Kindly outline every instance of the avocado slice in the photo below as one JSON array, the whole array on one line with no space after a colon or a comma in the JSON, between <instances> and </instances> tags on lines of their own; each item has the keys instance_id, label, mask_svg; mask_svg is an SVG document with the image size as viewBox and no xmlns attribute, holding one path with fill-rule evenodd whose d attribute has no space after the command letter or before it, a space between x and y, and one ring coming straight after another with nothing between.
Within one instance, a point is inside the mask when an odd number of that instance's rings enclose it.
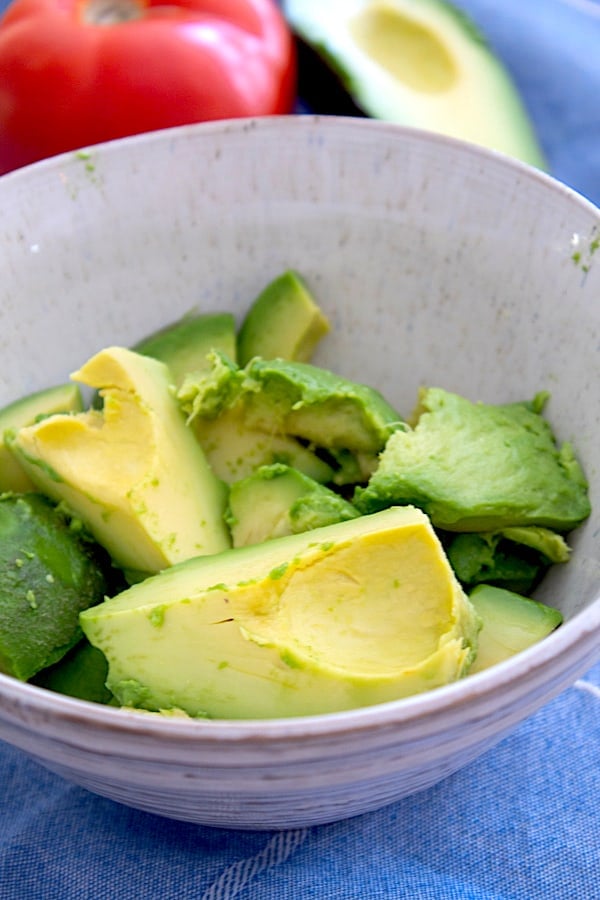
<instances>
[{"instance_id":1,"label":"avocado slice","mask_svg":"<svg viewBox=\"0 0 600 900\"><path fill-rule=\"evenodd\" d=\"M492 531L512 526L536 525L567 533L589 516L590 508L586 479L569 443L558 447L550 426L541 413L548 396L540 393L533 401L497 406L473 402L440 388L428 388L421 392L418 420L413 430L397 430L390 438L380 458L378 467L365 488L358 487L353 501L364 514L391 505L409 503L425 509L436 527L450 531Z\"/></svg>"},{"instance_id":2,"label":"avocado slice","mask_svg":"<svg viewBox=\"0 0 600 900\"><path fill-rule=\"evenodd\" d=\"M122 568L151 573L194 555L216 553L230 546L230 537L223 519L227 491L211 470L193 433L188 429L171 389L171 374L166 364L121 347L111 347L98 352L72 378L99 390L105 407L70 416L57 415L17 431L10 444L26 471L39 490L57 500L64 500Z\"/></svg>"},{"instance_id":3,"label":"avocado slice","mask_svg":"<svg viewBox=\"0 0 600 900\"><path fill-rule=\"evenodd\" d=\"M479 583L486 583L501 586L521 594L528 594L539 582L550 565L569 561L570 550L563 536L545 528L534 526L523 526L503 529L494 532L464 533L451 536L446 546L446 551L451 564L463 587L470 588Z\"/></svg>"},{"instance_id":4,"label":"avocado slice","mask_svg":"<svg viewBox=\"0 0 600 900\"><path fill-rule=\"evenodd\" d=\"M479 636L477 655L468 674L474 674L505 660L531 646L548 635L562 623L562 615L559 610L552 607L500 587L481 584L474 588L468 596L483 623Z\"/></svg>"},{"instance_id":5,"label":"avocado slice","mask_svg":"<svg viewBox=\"0 0 600 900\"><path fill-rule=\"evenodd\" d=\"M226 520L230 528L234 547L246 546L290 534L295 534L358 517L359 513L354 506L332 490L322 485L290 466L276 464L261 467L248 477L231 485Z\"/></svg>"},{"instance_id":6,"label":"avocado slice","mask_svg":"<svg viewBox=\"0 0 600 900\"><path fill-rule=\"evenodd\" d=\"M274 420L284 432L305 439L318 447L349 450L356 452L375 453L382 449L390 435L402 425L399 414L392 408L378 391L366 385L352 382L325 369L306 363L255 358L246 366L242 388L248 421L256 427L267 428Z\"/></svg>"},{"instance_id":7,"label":"avocado slice","mask_svg":"<svg viewBox=\"0 0 600 900\"><path fill-rule=\"evenodd\" d=\"M507 70L487 44L483 36L464 12L445 0L354 0L283 0L284 14L298 37L320 57L334 77L341 82L355 104L368 116L442 133L498 150L541 168L546 168L546 162L525 107ZM329 112L318 107L324 91L321 74L313 89L300 69L301 85L315 112Z\"/></svg>"},{"instance_id":8,"label":"avocado slice","mask_svg":"<svg viewBox=\"0 0 600 900\"><path fill-rule=\"evenodd\" d=\"M279 463L291 466L320 483L326 483L334 479L334 467L315 452L291 436L248 427L242 407L238 405L213 419L196 418L190 424L215 475L228 485L247 477L259 467Z\"/></svg>"},{"instance_id":9,"label":"avocado slice","mask_svg":"<svg viewBox=\"0 0 600 900\"><path fill-rule=\"evenodd\" d=\"M329 323L301 276L293 270L288 270L268 284L252 304L243 321L238 336L238 357L240 365L244 366L256 355L266 359L280 358L305 362L309 361L317 344L330 329Z\"/></svg>"},{"instance_id":10,"label":"avocado slice","mask_svg":"<svg viewBox=\"0 0 600 900\"><path fill-rule=\"evenodd\" d=\"M4 438L5 432L17 430L21 427L34 423L38 418L60 412L64 413L81 411L84 407L79 387L72 383L66 383L36 392L19 399L0 410L0 493L8 491L19 493L35 490L35 486L9 448Z\"/></svg>"},{"instance_id":11,"label":"avocado slice","mask_svg":"<svg viewBox=\"0 0 600 900\"><path fill-rule=\"evenodd\" d=\"M108 686L122 705L157 711L176 708L195 716L238 718L271 718L323 713L383 702L443 685L465 675L476 650L479 619L459 585L427 517L416 508L398 508L207 557L193 559L169 569L81 614L80 622L89 642L105 653L109 664Z\"/></svg>"},{"instance_id":12,"label":"avocado slice","mask_svg":"<svg viewBox=\"0 0 600 900\"><path fill-rule=\"evenodd\" d=\"M219 350L232 359L236 359L236 328L233 314L225 312L212 313L189 314L144 338L131 348L135 352L160 360L169 367L175 385L179 386L189 372L204 371L209 367L207 356L211 350Z\"/></svg>"},{"instance_id":13,"label":"avocado slice","mask_svg":"<svg viewBox=\"0 0 600 900\"><path fill-rule=\"evenodd\" d=\"M82 637L78 616L82 610L103 600L110 584L110 559L58 508L42 495L30 493L22 495L6 494L0 497L0 671L22 680L28 680L37 672L61 659Z\"/></svg>"},{"instance_id":14,"label":"avocado slice","mask_svg":"<svg viewBox=\"0 0 600 900\"><path fill-rule=\"evenodd\" d=\"M211 354L212 372L186 379L177 395L189 422L197 418L211 420L229 409L237 408L247 428L270 434L279 434L300 438L314 447L368 454L376 454L382 449L390 435L403 425L398 414L376 389L350 381L327 370L310 364L280 359L266 360L256 356L241 370L220 354Z\"/></svg>"}]
</instances>

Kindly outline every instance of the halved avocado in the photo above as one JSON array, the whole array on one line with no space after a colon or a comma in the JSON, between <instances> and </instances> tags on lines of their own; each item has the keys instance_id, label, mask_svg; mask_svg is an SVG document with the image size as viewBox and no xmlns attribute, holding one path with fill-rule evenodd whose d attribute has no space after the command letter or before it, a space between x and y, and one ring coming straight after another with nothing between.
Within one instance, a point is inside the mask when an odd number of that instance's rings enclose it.
<instances>
[{"instance_id":1,"label":"halved avocado","mask_svg":"<svg viewBox=\"0 0 600 900\"><path fill-rule=\"evenodd\" d=\"M474 24L463 12L444 0L316 0L283 0L284 14L295 32L335 74L359 109L369 116L442 133L495 149L544 169L546 164L527 111L509 74Z\"/></svg>"}]
</instances>

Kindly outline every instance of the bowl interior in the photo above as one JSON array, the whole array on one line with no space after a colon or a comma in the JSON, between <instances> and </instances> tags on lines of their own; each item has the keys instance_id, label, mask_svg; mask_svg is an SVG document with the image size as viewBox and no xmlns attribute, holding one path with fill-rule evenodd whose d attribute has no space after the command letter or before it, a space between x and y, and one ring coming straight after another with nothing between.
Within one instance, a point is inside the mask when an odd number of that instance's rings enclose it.
<instances>
[{"instance_id":1,"label":"bowl interior","mask_svg":"<svg viewBox=\"0 0 600 900\"><path fill-rule=\"evenodd\" d=\"M544 175L495 154L446 139L367 120L295 117L192 126L121 141L50 160L1 179L0 340L3 363L0 379L0 403L61 380L103 345L129 344L193 308L234 310L239 319L261 287L287 267L304 274L333 323L332 332L320 347L315 361L379 388L404 414L412 411L420 385L439 385L479 401L502 402L531 398L539 389L551 391L547 412L560 440L573 441L590 482L594 514L573 538L573 561L550 577L540 591L570 619L596 598L600 581L599 475L596 448L600 442L599 378L600 297L600 214L590 204Z\"/></svg>"}]
</instances>

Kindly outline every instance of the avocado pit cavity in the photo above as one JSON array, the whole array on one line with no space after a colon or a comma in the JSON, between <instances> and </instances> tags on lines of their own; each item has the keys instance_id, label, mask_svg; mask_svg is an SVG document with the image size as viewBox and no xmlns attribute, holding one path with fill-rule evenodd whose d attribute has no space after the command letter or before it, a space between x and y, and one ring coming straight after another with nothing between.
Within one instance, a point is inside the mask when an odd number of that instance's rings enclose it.
<instances>
[{"instance_id":1,"label":"avocado pit cavity","mask_svg":"<svg viewBox=\"0 0 600 900\"><path fill-rule=\"evenodd\" d=\"M223 718L268 718L326 713L388 701L446 684L466 674L476 651L479 620L456 579L427 516L413 507L402 507L186 562L139 584L82 614L81 623L88 640L105 654L109 663L108 686L120 702L155 711L177 708L189 714Z\"/></svg>"},{"instance_id":2,"label":"avocado pit cavity","mask_svg":"<svg viewBox=\"0 0 600 900\"><path fill-rule=\"evenodd\" d=\"M451 88L457 77L457 67L449 51L437 34L423 23L419 22L400 11L384 3L373 3L368 5L349 21L349 30L358 47L375 62L384 68L394 77L416 91L427 93L442 92Z\"/></svg>"}]
</instances>

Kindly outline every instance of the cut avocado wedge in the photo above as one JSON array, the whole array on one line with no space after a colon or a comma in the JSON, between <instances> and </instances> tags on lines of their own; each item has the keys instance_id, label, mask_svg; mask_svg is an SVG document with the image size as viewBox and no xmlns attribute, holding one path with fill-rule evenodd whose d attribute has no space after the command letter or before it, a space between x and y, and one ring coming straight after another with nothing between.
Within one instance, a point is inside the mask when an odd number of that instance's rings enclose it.
<instances>
[{"instance_id":1,"label":"cut avocado wedge","mask_svg":"<svg viewBox=\"0 0 600 900\"><path fill-rule=\"evenodd\" d=\"M193 433L188 429L171 390L169 370L165 364L122 347L110 347L93 356L72 378L100 391L105 407L71 416L57 415L19 430L10 443L30 478L49 497L67 502L121 568L151 573L194 555L217 553L230 545L229 533L222 519L227 496L224 487L211 470Z\"/></svg>"},{"instance_id":2,"label":"cut avocado wedge","mask_svg":"<svg viewBox=\"0 0 600 900\"><path fill-rule=\"evenodd\" d=\"M186 379L176 395L190 423L197 419L211 421L229 410L237 410L245 427L268 434L285 435L301 439L312 446L335 450L339 448L355 453L374 454L381 450L392 433L403 425L398 414L378 391L366 385L350 381L327 370L310 364L280 359L267 360L255 356L242 370L221 354L215 352L211 355L212 367L209 373Z\"/></svg>"},{"instance_id":3,"label":"cut avocado wedge","mask_svg":"<svg viewBox=\"0 0 600 900\"><path fill-rule=\"evenodd\" d=\"M169 366L174 384L178 387L188 373L206 370L210 367L207 358L210 351L218 350L235 360L236 355L236 337L234 316L230 313L204 313L200 314L190 314L143 339L132 348L136 352L159 360Z\"/></svg>"},{"instance_id":4,"label":"cut avocado wedge","mask_svg":"<svg viewBox=\"0 0 600 900\"><path fill-rule=\"evenodd\" d=\"M421 391L417 422L412 430L398 430L389 438L378 465L366 488L357 489L354 501L361 512L366 513L391 505L409 503L424 509L436 527L452 531L494 531L513 526L541 526L566 533L580 524L591 513L586 479L570 444L558 445L549 423L542 415L547 395L539 394L530 402L495 405L474 402L440 388L428 388Z\"/></svg>"},{"instance_id":5,"label":"cut avocado wedge","mask_svg":"<svg viewBox=\"0 0 600 900\"><path fill-rule=\"evenodd\" d=\"M562 623L562 615L559 610L505 589L489 585L479 585L468 595L482 622L482 626L479 636L477 656L468 673L473 674L505 660L526 649L548 635Z\"/></svg>"},{"instance_id":6,"label":"cut avocado wedge","mask_svg":"<svg viewBox=\"0 0 600 900\"><path fill-rule=\"evenodd\" d=\"M17 430L24 426L32 424L39 418L57 413L77 412L83 409L82 397L79 387L71 382L36 392L18 400L0 410L0 492L12 491L18 493L35 490L35 486L22 467L4 439L5 432Z\"/></svg>"},{"instance_id":7,"label":"cut avocado wedge","mask_svg":"<svg viewBox=\"0 0 600 900\"><path fill-rule=\"evenodd\" d=\"M304 362L309 361L317 344L330 329L329 322L317 304L303 279L292 270L284 273L267 285L251 306L242 323L238 337L238 354L240 366L245 366L253 356L260 356L266 359L279 358Z\"/></svg>"},{"instance_id":8,"label":"cut avocado wedge","mask_svg":"<svg viewBox=\"0 0 600 900\"><path fill-rule=\"evenodd\" d=\"M297 35L322 58L342 83L357 106L369 116L442 133L498 150L544 169L546 163L525 108L507 71L467 16L445 0L287 0L283 0L284 14Z\"/></svg>"},{"instance_id":9,"label":"cut avocado wedge","mask_svg":"<svg viewBox=\"0 0 600 900\"><path fill-rule=\"evenodd\" d=\"M292 436L249 428L246 424L242 410L234 408L212 420L196 419L190 424L215 475L228 485L247 477L260 466L280 463L292 466L320 483L330 482L334 474L332 467L315 453Z\"/></svg>"},{"instance_id":10,"label":"cut avocado wedge","mask_svg":"<svg viewBox=\"0 0 600 900\"><path fill-rule=\"evenodd\" d=\"M359 513L354 506L338 494L295 469L281 464L261 467L249 476L231 485L226 520L230 527L234 547L246 546L286 535L299 533L358 517Z\"/></svg>"},{"instance_id":11,"label":"cut avocado wedge","mask_svg":"<svg viewBox=\"0 0 600 900\"><path fill-rule=\"evenodd\" d=\"M479 619L457 582L426 515L407 506L204 558L196 558L161 573L82 614L80 620L87 639L107 656L109 667L107 685L121 704L157 711L178 708L191 715L231 718L268 718L324 713L383 702L444 685L466 674L476 649Z\"/></svg>"}]
</instances>

